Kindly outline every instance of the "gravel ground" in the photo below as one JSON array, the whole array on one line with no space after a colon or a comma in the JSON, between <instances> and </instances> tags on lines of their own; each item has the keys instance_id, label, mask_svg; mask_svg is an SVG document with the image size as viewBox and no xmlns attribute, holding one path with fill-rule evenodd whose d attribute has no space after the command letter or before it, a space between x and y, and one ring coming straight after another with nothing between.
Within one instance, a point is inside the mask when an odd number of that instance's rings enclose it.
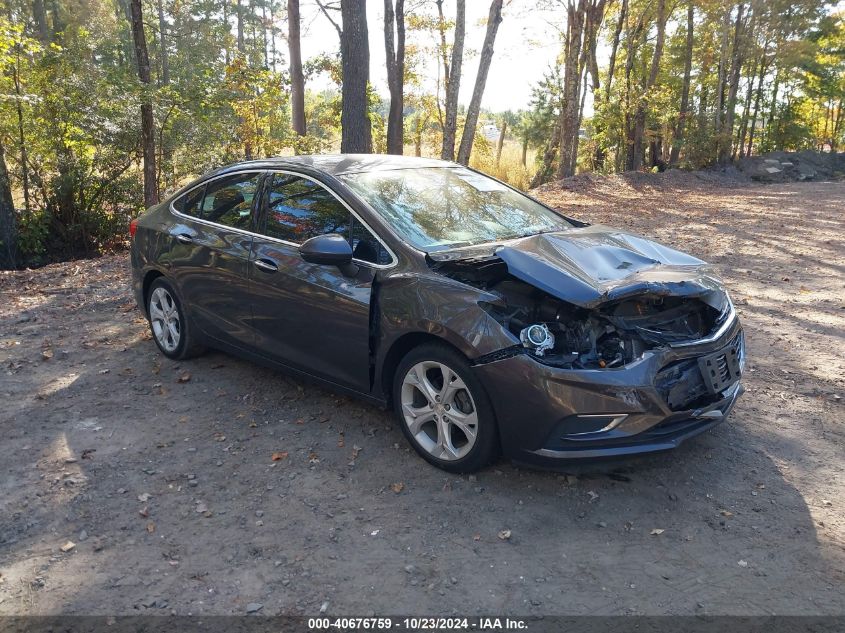
<instances>
[{"instance_id":1,"label":"gravel ground","mask_svg":"<svg viewBox=\"0 0 845 633\"><path fill-rule=\"evenodd\" d=\"M745 395L729 421L670 454L555 474L522 470L502 462L474 476L452 476L430 467L410 451L389 413L220 353L177 364L159 356L129 293L125 254L0 275L0 433L0 614L243 614L401 614L845 614L845 534L843 482L845 339L845 182L746 186L636 176L581 180L543 188L537 194L579 218L633 229L718 264L731 290L746 326L750 353Z\"/></svg>"}]
</instances>

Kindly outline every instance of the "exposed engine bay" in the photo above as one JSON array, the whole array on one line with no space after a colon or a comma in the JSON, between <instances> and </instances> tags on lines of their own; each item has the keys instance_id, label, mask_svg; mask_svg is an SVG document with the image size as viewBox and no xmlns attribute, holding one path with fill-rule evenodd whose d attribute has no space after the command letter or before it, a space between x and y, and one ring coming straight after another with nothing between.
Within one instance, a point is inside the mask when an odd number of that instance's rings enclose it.
<instances>
[{"instance_id":1,"label":"exposed engine bay","mask_svg":"<svg viewBox=\"0 0 845 633\"><path fill-rule=\"evenodd\" d=\"M645 351L678 342L693 341L705 337L717 328L729 312L730 304L725 292L707 291L695 296L647 292L586 308L561 300L509 274L507 266L498 258L435 262L432 267L440 273L498 296L500 301L482 305L494 318L518 338L526 350L542 362L556 367L578 369L597 369L621 367L641 357Z\"/></svg>"}]
</instances>

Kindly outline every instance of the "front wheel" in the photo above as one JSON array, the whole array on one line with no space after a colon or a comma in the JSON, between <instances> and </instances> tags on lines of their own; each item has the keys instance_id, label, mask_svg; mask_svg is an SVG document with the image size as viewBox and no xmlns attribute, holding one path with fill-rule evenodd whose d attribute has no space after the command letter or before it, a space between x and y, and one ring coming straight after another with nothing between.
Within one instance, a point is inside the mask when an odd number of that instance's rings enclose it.
<instances>
[{"instance_id":1,"label":"front wheel","mask_svg":"<svg viewBox=\"0 0 845 633\"><path fill-rule=\"evenodd\" d=\"M491 463L498 454L498 432L492 407L482 385L462 355L447 346L439 344L425 344L411 351L400 363L394 380L393 403L403 432L417 452L426 460L444 470L460 473L473 472Z\"/></svg>"}]
</instances>

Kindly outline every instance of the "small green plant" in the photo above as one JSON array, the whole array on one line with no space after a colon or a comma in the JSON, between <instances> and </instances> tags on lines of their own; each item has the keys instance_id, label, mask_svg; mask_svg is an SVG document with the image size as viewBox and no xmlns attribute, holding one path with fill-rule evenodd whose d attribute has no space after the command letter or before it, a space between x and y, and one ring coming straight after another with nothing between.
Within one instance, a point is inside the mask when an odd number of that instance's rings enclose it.
<instances>
[{"instance_id":1,"label":"small green plant","mask_svg":"<svg viewBox=\"0 0 845 633\"><path fill-rule=\"evenodd\" d=\"M45 253L51 220L49 213L45 211L38 211L29 213L23 213L18 216L17 225L17 242L18 248L25 262L40 262L41 258Z\"/></svg>"}]
</instances>

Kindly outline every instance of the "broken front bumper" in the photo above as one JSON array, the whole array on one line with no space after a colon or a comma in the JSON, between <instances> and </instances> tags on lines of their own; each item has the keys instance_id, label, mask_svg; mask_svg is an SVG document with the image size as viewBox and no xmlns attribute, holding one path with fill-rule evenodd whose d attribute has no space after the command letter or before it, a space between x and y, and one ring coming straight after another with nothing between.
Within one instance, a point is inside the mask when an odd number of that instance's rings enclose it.
<instances>
[{"instance_id":1,"label":"broken front bumper","mask_svg":"<svg viewBox=\"0 0 845 633\"><path fill-rule=\"evenodd\" d=\"M514 461L549 466L564 460L623 456L671 449L690 437L706 431L725 419L743 391L739 378L745 355L744 339L739 320L735 318L712 338L647 352L642 358L620 369L571 370L544 365L526 352L473 367L486 387L496 411L503 450Z\"/></svg>"}]
</instances>

